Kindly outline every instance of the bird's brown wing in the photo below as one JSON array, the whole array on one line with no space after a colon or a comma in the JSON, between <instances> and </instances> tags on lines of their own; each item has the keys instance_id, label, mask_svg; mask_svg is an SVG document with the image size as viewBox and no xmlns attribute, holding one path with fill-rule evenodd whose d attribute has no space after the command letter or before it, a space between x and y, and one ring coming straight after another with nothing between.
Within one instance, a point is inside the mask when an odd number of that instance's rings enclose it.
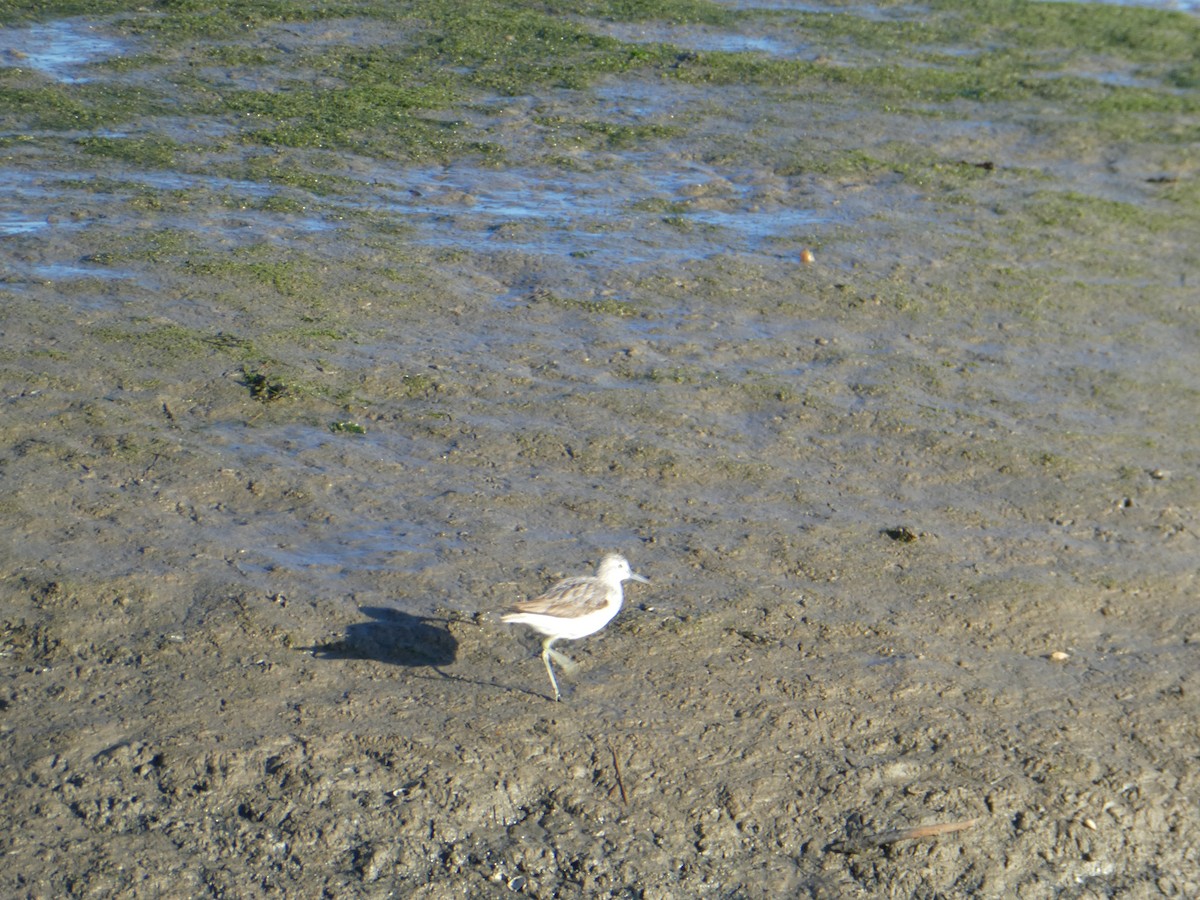
<instances>
[{"instance_id":1,"label":"bird's brown wing","mask_svg":"<svg viewBox=\"0 0 1200 900\"><path fill-rule=\"evenodd\" d=\"M575 617L599 610L605 606L608 592L607 585L594 577L582 576L563 580L539 596L523 601L518 602L507 612L514 613L532 613L562 617Z\"/></svg>"}]
</instances>

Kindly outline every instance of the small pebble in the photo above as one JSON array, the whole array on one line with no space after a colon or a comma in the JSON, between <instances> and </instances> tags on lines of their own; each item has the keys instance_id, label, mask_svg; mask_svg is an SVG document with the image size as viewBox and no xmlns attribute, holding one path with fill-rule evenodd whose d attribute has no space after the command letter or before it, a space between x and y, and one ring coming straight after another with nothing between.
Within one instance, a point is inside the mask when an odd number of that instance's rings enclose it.
<instances>
[{"instance_id":1,"label":"small pebble","mask_svg":"<svg viewBox=\"0 0 1200 900\"><path fill-rule=\"evenodd\" d=\"M1056 661L1065 661L1070 658L1070 654L1061 650L1057 650L1049 653L1049 659Z\"/></svg>"}]
</instances>

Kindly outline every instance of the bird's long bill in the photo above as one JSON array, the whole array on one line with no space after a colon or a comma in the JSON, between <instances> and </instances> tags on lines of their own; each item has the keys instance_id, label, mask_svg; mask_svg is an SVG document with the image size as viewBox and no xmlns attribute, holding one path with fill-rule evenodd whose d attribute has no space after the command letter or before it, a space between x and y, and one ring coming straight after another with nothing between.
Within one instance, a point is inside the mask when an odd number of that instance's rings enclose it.
<instances>
[{"instance_id":1,"label":"bird's long bill","mask_svg":"<svg viewBox=\"0 0 1200 900\"><path fill-rule=\"evenodd\" d=\"M639 574L634 573L630 573L629 579L643 583L650 583L650 579L646 577Z\"/></svg>"}]
</instances>

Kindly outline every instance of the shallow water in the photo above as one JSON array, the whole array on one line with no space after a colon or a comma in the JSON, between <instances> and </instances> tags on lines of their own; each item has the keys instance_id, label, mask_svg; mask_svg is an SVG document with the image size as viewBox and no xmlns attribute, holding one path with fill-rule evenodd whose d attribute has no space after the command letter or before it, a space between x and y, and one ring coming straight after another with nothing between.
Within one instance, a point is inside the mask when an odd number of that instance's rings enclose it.
<instances>
[{"instance_id":1,"label":"shallow water","mask_svg":"<svg viewBox=\"0 0 1200 900\"><path fill-rule=\"evenodd\" d=\"M63 19L21 28L5 28L0 31L0 65L32 68L56 80L67 83L82 83L92 79L84 70L88 64L114 57L128 51L128 44L119 41L99 29L90 20L74 19Z\"/></svg>"}]
</instances>

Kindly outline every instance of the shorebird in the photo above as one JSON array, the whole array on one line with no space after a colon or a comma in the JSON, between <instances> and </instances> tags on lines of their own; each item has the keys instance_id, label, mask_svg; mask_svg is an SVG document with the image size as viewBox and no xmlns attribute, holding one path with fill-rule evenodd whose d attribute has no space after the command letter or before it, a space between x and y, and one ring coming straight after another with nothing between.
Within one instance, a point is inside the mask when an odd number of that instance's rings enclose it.
<instances>
[{"instance_id":1,"label":"shorebird","mask_svg":"<svg viewBox=\"0 0 1200 900\"><path fill-rule=\"evenodd\" d=\"M547 638L543 642L542 658L550 678L556 701L562 700L551 662L556 661L569 674L577 665L563 654L552 649L554 642L561 639L576 640L601 630L615 617L623 603L622 583L628 579L646 583L650 580L633 572L627 560L622 555L612 554L602 558L595 576L581 576L564 579L539 596L517 603L501 617L504 622L528 625Z\"/></svg>"}]
</instances>

